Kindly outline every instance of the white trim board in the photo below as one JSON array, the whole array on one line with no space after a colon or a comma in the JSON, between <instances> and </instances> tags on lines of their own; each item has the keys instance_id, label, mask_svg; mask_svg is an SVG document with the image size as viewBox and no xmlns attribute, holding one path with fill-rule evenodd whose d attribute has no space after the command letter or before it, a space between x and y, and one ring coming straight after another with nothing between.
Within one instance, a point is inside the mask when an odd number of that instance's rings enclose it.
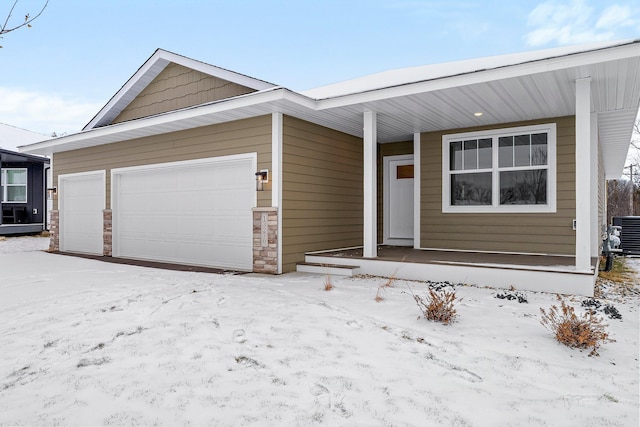
<instances>
[{"instance_id":1,"label":"white trim board","mask_svg":"<svg viewBox=\"0 0 640 427\"><path fill-rule=\"evenodd\" d=\"M320 255L306 255L305 261L311 263L351 266L356 266L360 268L360 274L366 274L384 277L394 277L398 279L415 280L423 281L425 277L434 282L444 281L496 288L524 290L576 295L593 296L595 282L597 273L572 271L568 269L537 267L527 267L515 268L516 266L503 267L495 265L483 264L466 265L437 263L429 264L411 263L373 259L329 257L324 257Z\"/></svg>"},{"instance_id":2,"label":"white trim board","mask_svg":"<svg viewBox=\"0 0 640 427\"><path fill-rule=\"evenodd\" d=\"M277 239L278 254L277 259L277 273L281 275L283 262L282 258L283 254L282 217L282 174L283 166L282 162L283 140L283 117L282 113L272 113L272 203L272 207L277 207L277 218L278 222Z\"/></svg>"}]
</instances>

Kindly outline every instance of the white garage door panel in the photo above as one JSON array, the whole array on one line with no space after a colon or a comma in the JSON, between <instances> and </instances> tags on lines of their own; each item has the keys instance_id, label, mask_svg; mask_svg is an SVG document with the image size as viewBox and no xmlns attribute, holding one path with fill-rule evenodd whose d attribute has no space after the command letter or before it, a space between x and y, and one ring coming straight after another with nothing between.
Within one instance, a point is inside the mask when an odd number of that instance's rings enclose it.
<instances>
[{"instance_id":1,"label":"white garage door panel","mask_svg":"<svg viewBox=\"0 0 640 427\"><path fill-rule=\"evenodd\" d=\"M83 174L59 176L60 198L60 249L64 251L103 255L103 210L105 206L105 175L103 171Z\"/></svg>"},{"instance_id":2,"label":"white garage door panel","mask_svg":"<svg viewBox=\"0 0 640 427\"><path fill-rule=\"evenodd\" d=\"M252 270L252 218L251 209L255 204L255 157L209 159L193 163L187 162L165 165L155 165L151 168L129 169L114 172L114 256L248 270Z\"/></svg>"}]
</instances>

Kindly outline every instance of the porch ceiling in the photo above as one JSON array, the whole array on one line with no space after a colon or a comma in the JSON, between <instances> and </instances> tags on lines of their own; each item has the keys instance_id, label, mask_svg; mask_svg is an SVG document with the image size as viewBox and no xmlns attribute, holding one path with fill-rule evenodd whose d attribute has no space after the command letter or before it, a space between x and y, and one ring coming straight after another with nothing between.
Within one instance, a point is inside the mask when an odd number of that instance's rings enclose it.
<instances>
[{"instance_id":1,"label":"porch ceiling","mask_svg":"<svg viewBox=\"0 0 640 427\"><path fill-rule=\"evenodd\" d=\"M478 83L342 106L333 109L340 111L338 118L345 122L331 123L332 127L362 137L362 113L367 110L377 111L378 117L377 140L382 143L406 140L411 140L413 133L457 129L520 121L575 115L575 79L590 77L592 81L591 111L598 114L600 141L607 178L619 177L626 157L640 100L640 56L617 60ZM475 112L481 112L483 116L474 116Z\"/></svg>"}]
</instances>

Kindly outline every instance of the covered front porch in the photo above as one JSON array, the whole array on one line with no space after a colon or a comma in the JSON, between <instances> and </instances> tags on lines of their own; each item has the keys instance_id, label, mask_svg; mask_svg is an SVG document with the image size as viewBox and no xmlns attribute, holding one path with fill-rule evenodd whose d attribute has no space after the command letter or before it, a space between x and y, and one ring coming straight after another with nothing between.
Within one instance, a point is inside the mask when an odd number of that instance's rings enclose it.
<instances>
[{"instance_id":1,"label":"covered front porch","mask_svg":"<svg viewBox=\"0 0 640 427\"><path fill-rule=\"evenodd\" d=\"M377 245L377 257L368 257L364 256L362 247L312 252L306 254L304 263L298 264L298 271L337 275L349 275L364 274L410 280L443 281L473 285L559 293L592 296L597 275L599 258L591 257L591 271L576 270L574 257L542 254L521 254L422 249L397 246Z\"/></svg>"},{"instance_id":2,"label":"covered front porch","mask_svg":"<svg viewBox=\"0 0 640 427\"><path fill-rule=\"evenodd\" d=\"M451 64L444 72L429 67L413 69L399 76L392 72L379 76L397 84L378 88L373 79L351 82L361 84L361 92L349 94L347 84L317 91L341 96L323 101L321 108L359 106L363 152L363 247L308 253L299 270L319 268L319 272L344 272L391 276L406 279L459 282L478 285L593 296L603 227L606 221L605 181L620 175L628 147L640 92L629 89L630 96L622 96L621 88L633 88L639 76L621 73L638 67L637 46L623 44L606 50L599 48L582 52L558 51L549 56L499 57L506 62L492 68L473 61ZM394 143L412 144L412 181L395 206L403 206L404 249L380 244L393 244L387 233L389 218L385 209L389 194L387 185L380 185L381 165L379 146ZM507 195L526 185L537 190L543 197L509 199ZM544 154L535 158L535 138L543 140ZM468 194L479 189L487 192L473 200ZM524 160L517 160L515 153L524 145ZM518 185L508 183L517 174ZM545 178L525 182L534 175ZM480 151L486 150L482 161Z\"/></svg>"}]
</instances>

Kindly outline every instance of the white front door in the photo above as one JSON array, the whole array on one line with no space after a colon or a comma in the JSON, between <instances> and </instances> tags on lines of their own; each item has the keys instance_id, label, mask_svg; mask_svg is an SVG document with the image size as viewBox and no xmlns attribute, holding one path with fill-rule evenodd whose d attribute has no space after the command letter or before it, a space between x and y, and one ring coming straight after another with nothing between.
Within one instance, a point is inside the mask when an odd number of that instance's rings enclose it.
<instances>
[{"instance_id":1,"label":"white front door","mask_svg":"<svg viewBox=\"0 0 640 427\"><path fill-rule=\"evenodd\" d=\"M383 214L384 234L383 243L391 245L413 246L414 204L414 164L413 155L385 156L383 160L384 187L383 192L384 210Z\"/></svg>"}]
</instances>

